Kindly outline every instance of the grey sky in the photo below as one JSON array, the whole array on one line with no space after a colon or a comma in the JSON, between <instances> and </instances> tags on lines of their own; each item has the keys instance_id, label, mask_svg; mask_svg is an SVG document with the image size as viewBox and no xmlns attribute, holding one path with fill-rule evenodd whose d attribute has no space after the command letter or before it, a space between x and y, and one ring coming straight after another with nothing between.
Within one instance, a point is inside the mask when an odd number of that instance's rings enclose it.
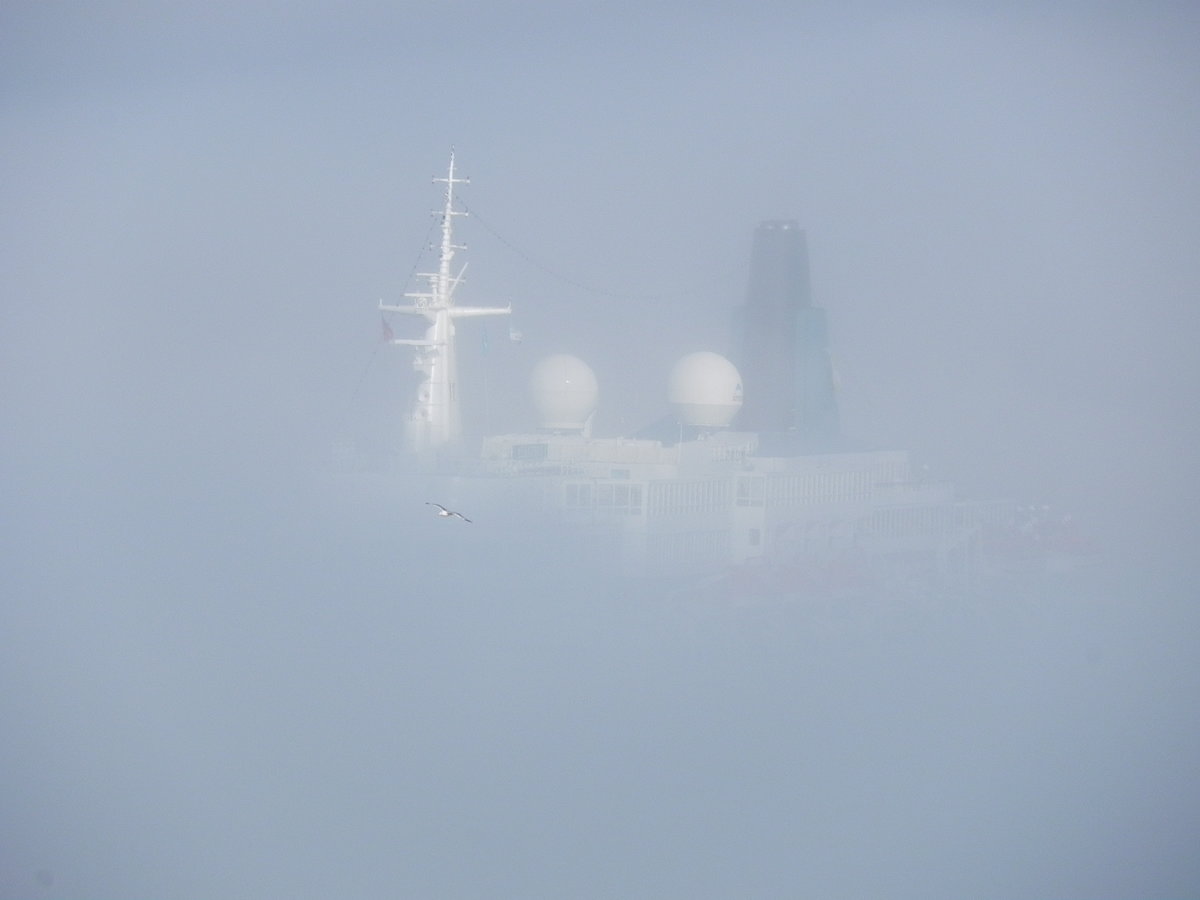
<instances>
[{"instance_id":1,"label":"grey sky","mask_svg":"<svg viewBox=\"0 0 1200 900\"><path fill-rule=\"evenodd\" d=\"M788 896L1118 896L1196 893L1195 574L1182 551L1196 539L1197 344L1200 339L1200 11L1193 4L392 3L6 3L0 13L0 472L4 494L0 721L11 738L0 752L0 896ZM557 593L570 565L542 566L547 550L482 522L461 549L427 537L420 486L347 504L313 475L314 463L346 429L407 410L411 372L403 355L378 354L378 300L400 294L426 235L450 145L468 175L469 302L513 303L524 343L465 354L468 373L487 371L496 427L529 425L524 376L542 355L571 351L597 370L605 431L631 430L662 413L670 365L692 349L727 350L729 315L742 300L752 230L761 218L797 218L808 231L816 303L828 308L847 428L869 444L913 449L973 494L1070 504L1131 557L1107 605L1015 603L994 621L982 612L847 625L830 639L722 614L696 624L598 595ZM428 566L438 559L453 572L450 598Z\"/></svg>"},{"instance_id":2,"label":"grey sky","mask_svg":"<svg viewBox=\"0 0 1200 900\"><path fill-rule=\"evenodd\" d=\"M816 296L830 311L849 426L865 438L922 450L993 490L1057 483L1080 493L1119 470L1143 492L1164 468L1181 464L1192 438L1197 228L1196 14L1185 5L1078 5L1059 8L766 6L747 13L717 6L560 8L546 4L287 7L17 4L5 11L6 252L11 294L6 359L53 371L54 400L79 403L79 370L94 391L130 380L201 403L221 378L188 354L207 357L253 397L257 373L295 387L298 419L311 414L310 391L326 392L324 407L344 401L373 332L373 301L401 292L437 198L426 178L439 170L452 143L474 182L463 197L501 237L547 268L598 293L550 277L469 222L472 301L513 300L530 357L562 348L589 358L602 381L602 419L615 429L658 414L667 370L683 351L724 344L729 311L741 300L750 229L762 217L798 217L810 232ZM1003 447L1012 480L970 470ZM1064 474L1062 454L1087 460Z\"/></svg>"}]
</instances>

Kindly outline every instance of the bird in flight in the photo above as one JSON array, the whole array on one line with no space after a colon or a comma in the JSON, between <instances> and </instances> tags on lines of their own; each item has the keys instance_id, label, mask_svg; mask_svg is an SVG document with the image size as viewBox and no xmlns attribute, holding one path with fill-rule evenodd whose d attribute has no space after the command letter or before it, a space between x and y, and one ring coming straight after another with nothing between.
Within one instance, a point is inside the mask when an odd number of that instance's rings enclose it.
<instances>
[{"instance_id":1,"label":"bird in flight","mask_svg":"<svg viewBox=\"0 0 1200 900\"><path fill-rule=\"evenodd\" d=\"M471 523L470 519L464 516L459 512L448 509L440 504L427 501L425 505L430 505L436 507L438 511L438 516L443 518L456 517L462 519L464 522Z\"/></svg>"}]
</instances>

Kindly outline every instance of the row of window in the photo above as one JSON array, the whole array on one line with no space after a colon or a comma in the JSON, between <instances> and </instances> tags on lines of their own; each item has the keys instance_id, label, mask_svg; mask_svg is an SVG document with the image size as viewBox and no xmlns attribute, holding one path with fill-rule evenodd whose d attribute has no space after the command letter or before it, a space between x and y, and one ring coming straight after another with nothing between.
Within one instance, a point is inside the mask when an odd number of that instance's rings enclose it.
<instances>
[{"instance_id":1,"label":"row of window","mask_svg":"<svg viewBox=\"0 0 1200 900\"><path fill-rule=\"evenodd\" d=\"M647 515L656 516L682 515L728 511L731 504L732 484L727 480L706 480L687 482L669 481L653 482L649 484L610 482L574 482L565 484L564 502L568 509L592 508L641 514L644 500Z\"/></svg>"},{"instance_id":2,"label":"row of window","mask_svg":"<svg viewBox=\"0 0 1200 900\"><path fill-rule=\"evenodd\" d=\"M730 508L731 485L728 480L706 480L687 482L651 482L648 486L647 513L652 516L677 515L725 511Z\"/></svg>"},{"instance_id":3,"label":"row of window","mask_svg":"<svg viewBox=\"0 0 1200 900\"><path fill-rule=\"evenodd\" d=\"M642 512L644 500L647 515L654 516L723 512L730 508L733 485L727 479L692 481L653 481L649 483L576 482L565 484L565 506L570 509L589 508L619 509L638 514ZM789 508L811 504L862 501L871 499L874 483L871 471L858 471L800 475L750 476L738 478L736 485L736 505L743 507ZM893 520L898 521L905 516L922 516L947 513L947 507L899 507L879 511L876 515L879 528L888 531Z\"/></svg>"},{"instance_id":4,"label":"row of window","mask_svg":"<svg viewBox=\"0 0 1200 900\"><path fill-rule=\"evenodd\" d=\"M514 444L511 448L511 458L515 460L526 461L540 461L548 459L548 444L543 442L533 443Z\"/></svg>"},{"instance_id":5,"label":"row of window","mask_svg":"<svg viewBox=\"0 0 1200 900\"><path fill-rule=\"evenodd\" d=\"M595 508L631 514L641 514L643 504L643 488L641 484L585 483L566 483L565 488L565 504L568 509Z\"/></svg>"},{"instance_id":6,"label":"row of window","mask_svg":"<svg viewBox=\"0 0 1200 900\"><path fill-rule=\"evenodd\" d=\"M720 462L741 462L756 448L746 445L733 445L729 446L724 446L714 447L711 452L711 456L712 460Z\"/></svg>"},{"instance_id":7,"label":"row of window","mask_svg":"<svg viewBox=\"0 0 1200 900\"><path fill-rule=\"evenodd\" d=\"M859 471L820 473L796 475L750 476L738 478L737 505L748 507L770 506L776 509L817 503L844 502L870 499L875 483L873 473L868 470Z\"/></svg>"}]
</instances>

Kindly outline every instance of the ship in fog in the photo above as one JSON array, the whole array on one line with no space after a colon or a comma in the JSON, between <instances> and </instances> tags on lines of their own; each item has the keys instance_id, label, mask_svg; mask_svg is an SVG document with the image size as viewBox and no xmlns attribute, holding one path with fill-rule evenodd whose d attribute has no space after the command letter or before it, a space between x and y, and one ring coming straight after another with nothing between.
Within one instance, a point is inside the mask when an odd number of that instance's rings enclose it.
<instances>
[{"instance_id":1,"label":"ship in fog","mask_svg":"<svg viewBox=\"0 0 1200 900\"><path fill-rule=\"evenodd\" d=\"M832 590L869 582L963 583L977 570L988 541L1013 531L1016 509L1010 503L961 500L951 485L914 466L907 451L854 445L840 428L826 311L812 301L805 232L795 220L764 221L754 231L746 301L732 315L729 357L703 346L676 360L662 389L666 415L631 434L597 434L592 427L603 388L588 362L567 352L550 355L535 365L528 388L539 426L532 430L493 433L471 448L464 441L460 399L475 386L459 383L456 330L472 318L510 315L512 306L467 306L457 303L465 266L458 265L454 221L465 213L455 201L459 178L452 154L444 188L436 266L423 276L425 288L405 295L403 303L381 303L388 341L411 352L418 382L400 454L431 478L452 478L457 493L555 522L605 553L627 575L643 577L711 576L753 573L762 581ZM396 337L405 320L416 320L424 334Z\"/></svg>"}]
</instances>

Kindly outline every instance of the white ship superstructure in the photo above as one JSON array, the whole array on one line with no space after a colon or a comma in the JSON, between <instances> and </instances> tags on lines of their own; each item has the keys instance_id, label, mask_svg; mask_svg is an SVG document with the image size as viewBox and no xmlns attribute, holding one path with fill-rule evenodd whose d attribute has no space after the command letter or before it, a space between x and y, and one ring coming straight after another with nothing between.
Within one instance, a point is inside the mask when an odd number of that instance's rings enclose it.
<instances>
[{"instance_id":1,"label":"white ship superstructure","mask_svg":"<svg viewBox=\"0 0 1200 900\"><path fill-rule=\"evenodd\" d=\"M548 357L535 366L529 392L540 423L537 430L485 437L478 457L459 456L456 472L485 495L497 490L536 514L579 529L581 538L610 548L627 574L650 576L698 575L763 563L809 571L839 563L955 579L969 572L983 529L1008 515L1009 506L956 501L952 486L916 473L905 451L847 448L838 434L824 311L810 304L803 234L792 222L766 222L757 234L749 300L740 315L742 350L755 379L743 388L741 372L728 358L707 350L688 354L675 365L663 395L672 411L653 437L595 436L591 425L600 394L598 378L586 362L563 352ZM408 294L411 305L381 305L382 311L423 317L429 325L423 339L393 341L416 349L415 366L422 376L410 425L411 452L426 462L455 447L461 436L453 324L458 317L507 314L511 308L458 307L453 300L463 272L451 273L457 246L452 231L456 177L452 154L446 183L439 262L427 292ZM743 397L755 398L755 392L769 392L770 403L756 402L749 416L762 430L737 430Z\"/></svg>"},{"instance_id":2,"label":"white ship superstructure","mask_svg":"<svg viewBox=\"0 0 1200 900\"><path fill-rule=\"evenodd\" d=\"M910 568L950 579L967 575L983 526L1005 516L1006 505L956 501L952 485L920 479L905 451L869 451L782 457L759 456L757 434L719 431L671 444L659 441L545 433L502 435L485 439L478 475L524 483L524 499L595 535L607 535L626 573L651 576L699 574L762 561L827 564L837 560L870 560L873 565Z\"/></svg>"}]
</instances>

